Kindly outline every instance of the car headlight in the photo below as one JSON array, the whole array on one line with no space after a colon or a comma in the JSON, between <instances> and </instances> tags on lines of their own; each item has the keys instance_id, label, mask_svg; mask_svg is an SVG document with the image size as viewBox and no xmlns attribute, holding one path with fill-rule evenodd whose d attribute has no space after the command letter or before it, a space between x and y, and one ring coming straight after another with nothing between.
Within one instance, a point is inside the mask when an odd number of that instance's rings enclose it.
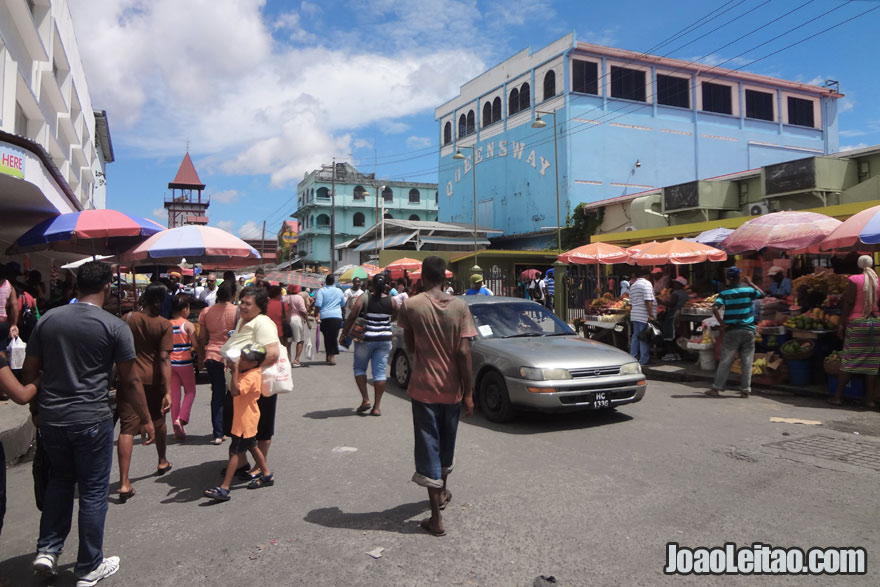
<instances>
[{"instance_id":1,"label":"car headlight","mask_svg":"<svg viewBox=\"0 0 880 587\"><path fill-rule=\"evenodd\" d=\"M533 380L559 380L572 379L572 375L568 370L560 368L546 368L522 367L520 369L520 374L523 378Z\"/></svg>"},{"instance_id":2,"label":"car headlight","mask_svg":"<svg viewBox=\"0 0 880 587\"><path fill-rule=\"evenodd\" d=\"M642 373L641 368L639 362L631 362L621 366L619 374L622 375L634 375Z\"/></svg>"}]
</instances>

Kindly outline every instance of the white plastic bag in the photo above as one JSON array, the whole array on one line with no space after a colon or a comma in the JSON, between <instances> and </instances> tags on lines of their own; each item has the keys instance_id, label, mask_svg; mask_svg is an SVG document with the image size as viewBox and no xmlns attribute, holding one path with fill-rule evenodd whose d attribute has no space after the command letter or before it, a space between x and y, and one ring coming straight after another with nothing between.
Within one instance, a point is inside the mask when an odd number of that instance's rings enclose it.
<instances>
[{"instance_id":1,"label":"white plastic bag","mask_svg":"<svg viewBox=\"0 0 880 587\"><path fill-rule=\"evenodd\" d=\"M9 344L8 349L9 365L11 370L17 370L22 369L25 360L26 352L26 343L16 336Z\"/></svg>"},{"instance_id":2,"label":"white plastic bag","mask_svg":"<svg viewBox=\"0 0 880 587\"><path fill-rule=\"evenodd\" d=\"M288 393L293 390L292 372L291 365L287 357L282 353L276 363L262 370L262 387L261 392L264 397L270 397L277 394Z\"/></svg>"},{"instance_id":3,"label":"white plastic bag","mask_svg":"<svg viewBox=\"0 0 880 587\"><path fill-rule=\"evenodd\" d=\"M315 356L315 350L313 344L311 333L312 331L309 324L310 320L304 320L304 327L305 331L303 344L304 342L303 355L306 361L310 361L314 360Z\"/></svg>"}]
</instances>

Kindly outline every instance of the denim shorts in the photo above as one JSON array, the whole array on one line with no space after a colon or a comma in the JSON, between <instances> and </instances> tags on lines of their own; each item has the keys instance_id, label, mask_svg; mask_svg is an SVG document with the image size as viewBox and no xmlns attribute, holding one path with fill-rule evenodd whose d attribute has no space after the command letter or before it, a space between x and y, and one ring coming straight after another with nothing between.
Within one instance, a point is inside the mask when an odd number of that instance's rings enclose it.
<instances>
[{"instance_id":1,"label":"denim shorts","mask_svg":"<svg viewBox=\"0 0 880 587\"><path fill-rule=\"evenodd\" d=\"M453 471L455 446L461 403L451 404L433 404L412 400L412 408L415 442L414 454L416 471L412 480L421 486L438 488L442 487L442 476Z\"/></svg>"},{"instance_id":2,"label":"denim shorts","mask_svg":"<svg viewBox=\"0 0 880 587\"><path fill-rule=\"evenodd\" d=\"M360 342L355 344L354 365L353 371L355 376L365 376L367 372L367 368L368 364L372 363L372 374L374 382L381 382L386 380L386 369L390 352L392 347L391 341L377 341L373 342Z\"/></svg>"}]
</instances>

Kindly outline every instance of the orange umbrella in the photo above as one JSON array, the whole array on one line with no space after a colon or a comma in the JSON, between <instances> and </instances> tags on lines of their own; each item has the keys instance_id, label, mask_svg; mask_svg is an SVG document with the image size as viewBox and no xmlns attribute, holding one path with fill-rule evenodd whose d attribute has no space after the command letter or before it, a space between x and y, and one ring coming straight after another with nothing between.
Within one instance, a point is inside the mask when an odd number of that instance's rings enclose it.
<instances>
[{"instance_id":1,"label":"orange umbrella","mask_svg":"<svg viewBox=\"0 0 880 587\"><path fill-rule=\"evenodd\" d=\"M690 264L699 263L707 261L723 261L727 259L727 253L723 251L710 246L695 242L675 239L654 244L630 256L630 262L639 265Z\"/></svg>"},{"instance_id":2,"label":"orange umbrella","mask_svg":"<svg viewBox=\"0 0 880 587\"><path fill-rule=\"evenodd\" d=\"M648 247L652 246L659 243L656 241L650 241L650 242L633 245L625 249L630 257L635 254L643 250Z\"/></svg>"},{"instance_id":3,"label":"orange umbrella","mask_svg":"<svg viewBox=\"0 0 880 587\"><path fill-rule=\"evenodd\" d=\"M392 278L402 278L407 271L416 271L421 269L422 261L405 257L394 261L393 261L379 271L388 271Z\"/></svg>"},{"instance_id":4,"label":"orange umbrella","mask_svg":"<svg viewBox=\"0 0 880 587\"><path fill-rule=\"evenodd\" d=\"M627 261L628 257L627 251L615 245L599 242L595 242L564 252L558 256L558 260L565 263L582 264L609 264L622 263Z\"/></svg>"},{"instance_id":5,"label":"orange umbrella","mask_svg":"<svg viewBox=\"0 0 880 587\"><path fill-rule=\"evenodd\" d=\"M369 276L375 275L380 272L380 268L378 266L367 263L365 263L359 266L366 271Z\"/></svg>"},{"instance_id":6,"label":"orange umbrella","mask_svg":"<svg viewBox=\"0 0 880 587\"><path fill-rule=\"evenodd\" d=\"M417 271L413 271L408 274L412 281L419 281L421 277L421 270ZM445 278L452 278L453 274L448 268L445 272Z\"/></svg>"}]
</instances>

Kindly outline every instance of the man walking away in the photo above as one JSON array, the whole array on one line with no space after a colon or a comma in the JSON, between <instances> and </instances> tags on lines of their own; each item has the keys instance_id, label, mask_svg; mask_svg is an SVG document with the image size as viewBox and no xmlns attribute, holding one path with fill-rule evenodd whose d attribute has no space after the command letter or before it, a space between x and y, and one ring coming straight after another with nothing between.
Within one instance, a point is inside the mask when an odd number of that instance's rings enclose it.
<instances>
[{"instance_id":1,"label":"man walking away","mask_svg":"<svg viewBox=\"0 0 880 587\"><path fill-rule=\"evenodd\" d=\"M408 299L399 312L398 325L403 328L406 347L414 356L413 371L407 393L411 397L415 442L415 457L416 471L412 478L414 482L427 488L432 516L420 523L421 528L435 536L445 535L441 512L452 499L447 487L447 476L453 470L456 435L462 402L464 406L464 417L471 417L474 407L472 395L472 368L469 339L478 334L466 303L443 292L441 288L445 276L446 262L439 256L430 256L423 261L421 274L424 292Z\"/></svg>"},{"instance_id":2,"label":"man walking away","mask_svg":"<svg viewBox=\"0 0 880 587\"><path fill-rule=\"evenodd\" d=\"M33 568L39 575L57 575L57 563L72 522L74 489L79 488L79 548L75 571L78 578L77 587L90 587L119 570L119 557L104 557L102 548L113 450L113 418L109 403L109 386L112 367L116 363L121 383L119 391L134 406L140 420L145 445L153 442L154 432L141 383L134 371L135 348L131 331L123 321L102 309L110 290L112 271L108 265L94 261L81 265L76 276L80 302L51 309L38 323L29 342L23 373L26 382L34 382L42 371L41 385L37 397L39 429L50 463L49 475Z\"/></svg>"},{"instance_id":3,"label":"man walking away","mask_svg":"<svg viewBox=\"0 0 880 587\"><path fill-rule=\"evenodd\" d=\"M554 269L551 268L547 270L544 281L545 303L546 307L552 311L554 310L555 298L555 288Z\"/></svg>"},{"instance_id":4,"label":"man walking away","mask_svg":"<svg viewBox=\"0 0 880 587\"><path fill-rule=\"evenodd\" d=\"M654 320L655 316L654 304L655 300L653 285L650 280L651 271L649 267L641 267L638 272L638 278L630 285L630 294L631 312L630 317L632 325L632 338L630 348L630 354L638 360L642 366L647 365L650 360L650 342L639 340L639 334L647 328L649 321Z\"/></svg>"},{"instance_id":5,"label":"man walking away","mask_svg":"<svg viewBox=\"0 0 880 587\"><path fill-rule=\"evenodd\" d=\"M712 387L704 393L712 397L719 397L719 391L723 391L729 375L730 368L738 355L741 362L741 380L740 397L747 398L751 393L750 385L755 346L755 320L753 308L754 300L764 298L764 293L746 276L741 279L741 270L734 266L728 268L726 273L729 285L719 293L712 310L716 319L721 325L722 344L720 361ZM718 311L724 307L723 319Z\"/></svg>"}]
</instances>

